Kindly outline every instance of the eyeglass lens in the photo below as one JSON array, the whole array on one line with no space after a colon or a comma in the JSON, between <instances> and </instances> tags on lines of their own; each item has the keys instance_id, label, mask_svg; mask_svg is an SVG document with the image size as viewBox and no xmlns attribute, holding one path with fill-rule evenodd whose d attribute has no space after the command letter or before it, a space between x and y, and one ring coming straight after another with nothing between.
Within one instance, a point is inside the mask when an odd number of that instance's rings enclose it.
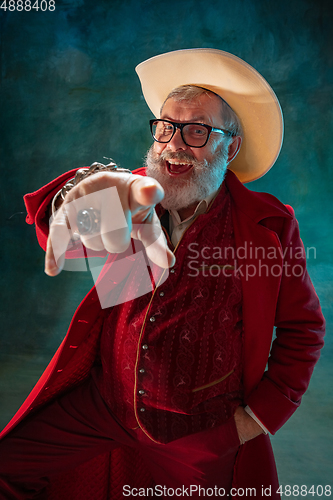
<instances>
[{"instance_id":1,"label":"eyeglass lens","mask_svg":"<svg viewBox=\"0 0 333 500\"><path fill-rule=\"evenodd\" d=\"M199 147L205 144L208 134L208 130L203 126L199 124L186 124L182 129L182 135L185 142L188 146ZM164 121L157 121L153 123L152 128L153 135L155 140L162 143L166 143L170 141L174 133L174 127L171 123Z\"/></svg>"}]
</instances>

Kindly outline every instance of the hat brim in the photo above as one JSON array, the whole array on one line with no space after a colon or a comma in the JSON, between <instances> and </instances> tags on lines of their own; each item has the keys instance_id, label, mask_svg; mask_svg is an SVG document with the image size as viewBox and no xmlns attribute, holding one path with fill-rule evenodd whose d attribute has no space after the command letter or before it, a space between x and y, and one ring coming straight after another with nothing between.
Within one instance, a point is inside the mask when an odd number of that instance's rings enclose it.
<instances>
[{"instance_id":1,"label":"hat brim","mask_svg":"<svg viewBox=\"0 0 333 500\"><path fill-rule=\"evenodd\" d=\"M148 105L155 117L159 117L161 108L167 96L174 88L184 85L190 84L203 87L214 92L222 97L236 113L241 122L243 130L243 142L239 153L229 166L243 183L249 182L257 179L264 175L274 164L281 149L283 138L283 117L279 102L273 90L264 78L251 66L239 58L229 53L215 49L187 49L170 52L153 57L139 64L136 68L141 84L144 97Z\"/></svg>"}]
</instances>

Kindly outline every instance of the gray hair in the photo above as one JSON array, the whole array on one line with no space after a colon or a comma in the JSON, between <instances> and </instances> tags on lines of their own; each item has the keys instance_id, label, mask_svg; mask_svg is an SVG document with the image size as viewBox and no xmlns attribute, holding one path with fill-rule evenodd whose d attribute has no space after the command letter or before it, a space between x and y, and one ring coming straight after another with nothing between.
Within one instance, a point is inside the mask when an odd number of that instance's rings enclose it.
<instances>
[{"instance_id":1,"label":"gray hair","mask_svg":"<svg viewBox=\"0 0 333 500\"><path fill-rule=\"evenodd\" d=\"M241 123L237 115L223 98L217 94L209 90L202 87L191 85L186 85L175 88L168 95L163 104L161 108L161 114L165 104L168 99L172 98L178 102L185 101L189 101L197 98L202 95L206 95L211 96L211 94L216 95L221 101L221 115L223 120L224 128L231 132L233 136L243 136Z\"/></svg>"}]
</instances>

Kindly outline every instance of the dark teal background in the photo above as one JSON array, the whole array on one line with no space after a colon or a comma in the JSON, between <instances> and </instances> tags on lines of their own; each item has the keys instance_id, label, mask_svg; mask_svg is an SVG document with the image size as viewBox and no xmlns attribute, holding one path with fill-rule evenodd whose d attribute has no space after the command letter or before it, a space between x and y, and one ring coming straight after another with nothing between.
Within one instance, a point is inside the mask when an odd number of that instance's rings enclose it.
<instances>
[{"instance_id":1,"label":"dark teal background","mask_svg":"<svg viewBox=\"0 0 333 500\"><path fill-rule=\"evenodd\" d=\"M139 62L163 52L184 48L211 47L231 52L251 64L269 81L280 100L285 119L285 142L275 167L263 178L247 186L251 189L269 191L295 208L305 247L316 247L310 253L309 268L328 323L326 346L301 407L273 439L281 483L293 485L333 484L332 375L332 191L332 153L333 21L331 0L267 0L157 1L56 0L56 10L52 12L0 12L1 60L0 156L1 164L1 244L0 424L5 425L34 384L63 337L75 308L93 283L90 274L65 272L53 279L43 274L43 252L38 246L33 228L25 224L23 194L35 190L66 170L111 157L121 166L133 169L142 165L142 159L151 142L147 122L151 115L141 95L140 83L133 69Z\"/></svg>"}]
</instances>

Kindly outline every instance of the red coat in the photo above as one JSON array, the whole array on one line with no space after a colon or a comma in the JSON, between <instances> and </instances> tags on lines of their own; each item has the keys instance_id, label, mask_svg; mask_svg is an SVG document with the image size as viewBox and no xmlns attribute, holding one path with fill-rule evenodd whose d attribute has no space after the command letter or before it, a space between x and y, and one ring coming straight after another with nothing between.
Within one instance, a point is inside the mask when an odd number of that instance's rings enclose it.
<instances>
[{"instance_id":1,"label":"red coat","mask_svg":"<svg viewBox=\"0 0 333 500\"><path fill-rule=\"evenodd\" d=\"M324 321L317 296L305 269L305 260L296 220L291 209L287 208L274 197L268 194L251 192L240 183L235 175L229 171L226 178L226 184L231 195L236 248L243 248L244 259L239 258L243 295L244 355L243 377L245 396L245 401L273 435L285 423L299 405L302 395L306 389L323 343ZM39 381L20 409L2 433L3 436L28 414L30 410L49 400L66 388L85 378L95 357L100 330L99 323L101 307L94 287L79 306L73 318L67 335ZM73 483L74 472L57 480L56 489L50 490L50 498L74 498L87 499L108 498L106 483L111 469L112 498L122 498L122 484L143 487L149 483L149 474L136 464L130 472L123 465L125 460L135 460L133 451L118 451L98 457L90 464L82 466L75 472L79 489ZM235 466L234 487L255 487L259 498L262 486L272 486L272 498L278 486L274 459L268 436L262 435L240 447ZM46 209L55 193L76 171L70 171L34 193L26 195L25 200L28 212L27 223L36 224L37 238L45 250L48 231L48 219ZM276 339L271 347L272 333L276 325ZM256 258L254 248L259 248L260 258ZM144 175L144 169L140 169L134 173ZM96 493L97 489L102 492L99 498ZM268 357L268 369L265 371Z\"/></svg>"}]
</instances>

